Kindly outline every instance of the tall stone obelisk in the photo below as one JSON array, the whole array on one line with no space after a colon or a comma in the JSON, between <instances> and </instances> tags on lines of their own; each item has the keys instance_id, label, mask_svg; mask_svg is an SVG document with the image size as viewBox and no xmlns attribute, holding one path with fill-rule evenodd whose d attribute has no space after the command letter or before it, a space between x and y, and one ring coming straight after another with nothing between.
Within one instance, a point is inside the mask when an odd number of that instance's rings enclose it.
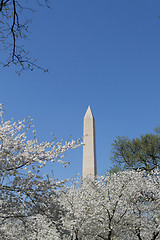
<instances>
[{"instance_id":1,"label":"tall stone obelisk","mask_svg":"<svg viewBox=\"0 0 160 240\"><path fill-rule=\"evenodd\" d=\"M93 180L94 180L97 174L96 159L96 155L95 136L95 122L93 114L92 114L90 106L89 106L84 117L84 130L83 134L84 139L83 152L83 179L87 177Z\"/></svg>"}]
</instances>

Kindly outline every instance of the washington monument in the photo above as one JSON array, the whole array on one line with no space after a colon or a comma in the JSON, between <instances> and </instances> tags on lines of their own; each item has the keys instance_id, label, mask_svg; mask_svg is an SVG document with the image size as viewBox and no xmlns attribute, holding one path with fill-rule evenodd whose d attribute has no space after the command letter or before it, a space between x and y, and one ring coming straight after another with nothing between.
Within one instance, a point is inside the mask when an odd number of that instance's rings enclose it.
<instances>
[{"instance_id":1,"label":"washington monument","mask_svg":"<svg viewBox=\"0 0 160 240\"><path fill-rule=\"evenodd\" d=\"M83 134L84 138L83 153L83 179L87 177L88 177L91 179L95 179L95 178L97 174L96 159L96 155L95 136L95 122L93 114L92 114L90 106L89 106L84 117L84 125Z\"/></svg>"}]
</instances>

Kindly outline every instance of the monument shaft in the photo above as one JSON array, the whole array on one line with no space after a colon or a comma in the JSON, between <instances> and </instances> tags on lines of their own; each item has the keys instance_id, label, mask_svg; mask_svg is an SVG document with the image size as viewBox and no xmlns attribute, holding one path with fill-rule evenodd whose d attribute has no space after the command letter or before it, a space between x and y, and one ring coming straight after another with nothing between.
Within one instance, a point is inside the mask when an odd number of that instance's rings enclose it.
<instances>
[{"instance_id":1,"label":"monument shaft","mask_svg":"<svg viewBox=\"0 0 160 240\"><path fill-rule=\"evenodd\" d=\"M84 136L83 155L83 178L90 177L88 178L95 179L96 175L97 175L96 160L96 155L95 136L95 122L94 117L89 106L86 113L84 117Z\"/></svg>"}]
</instances>

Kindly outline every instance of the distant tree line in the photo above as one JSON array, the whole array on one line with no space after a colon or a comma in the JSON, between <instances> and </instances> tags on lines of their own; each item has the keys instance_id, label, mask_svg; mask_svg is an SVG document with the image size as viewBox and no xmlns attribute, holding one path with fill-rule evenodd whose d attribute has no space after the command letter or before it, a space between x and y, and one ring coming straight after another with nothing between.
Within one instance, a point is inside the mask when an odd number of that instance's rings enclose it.
<instances>
[{"instance_id":1,"label":"distant tree line","mask_svg":"<svg viewBox=\"0 0 160 240\"><path fill-rule=\"evenodd\" d=\"M112 154L111 158L113 165L111 169L111 172L115 172L121 170L144 170L148 172L149 172L155 169L160 169L160 127L158 127L154 129L154 133L151 133L140 136L140 138L136 138L130 139L127 137L117 137L117 138L112 145Z\"/></svg>"}]
</instances>

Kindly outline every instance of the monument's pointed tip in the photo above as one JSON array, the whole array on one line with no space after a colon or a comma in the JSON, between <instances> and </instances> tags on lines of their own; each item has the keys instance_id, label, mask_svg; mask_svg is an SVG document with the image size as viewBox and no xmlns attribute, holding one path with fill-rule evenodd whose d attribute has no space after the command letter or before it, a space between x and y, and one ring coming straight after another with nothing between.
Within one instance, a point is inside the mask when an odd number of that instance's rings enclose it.
<instances>
[{"instance_id":1,"label":"monument's pointed tip","mask_svg":"<svg viewBox=\"0 0 160 240\"><path fill-rule=\"evenodd\" d=\"M92 116L93 117L92 111L91 110L90 105L89 105L86 112L85 117L89 117Z\"/></svg>"}]
</instances>

